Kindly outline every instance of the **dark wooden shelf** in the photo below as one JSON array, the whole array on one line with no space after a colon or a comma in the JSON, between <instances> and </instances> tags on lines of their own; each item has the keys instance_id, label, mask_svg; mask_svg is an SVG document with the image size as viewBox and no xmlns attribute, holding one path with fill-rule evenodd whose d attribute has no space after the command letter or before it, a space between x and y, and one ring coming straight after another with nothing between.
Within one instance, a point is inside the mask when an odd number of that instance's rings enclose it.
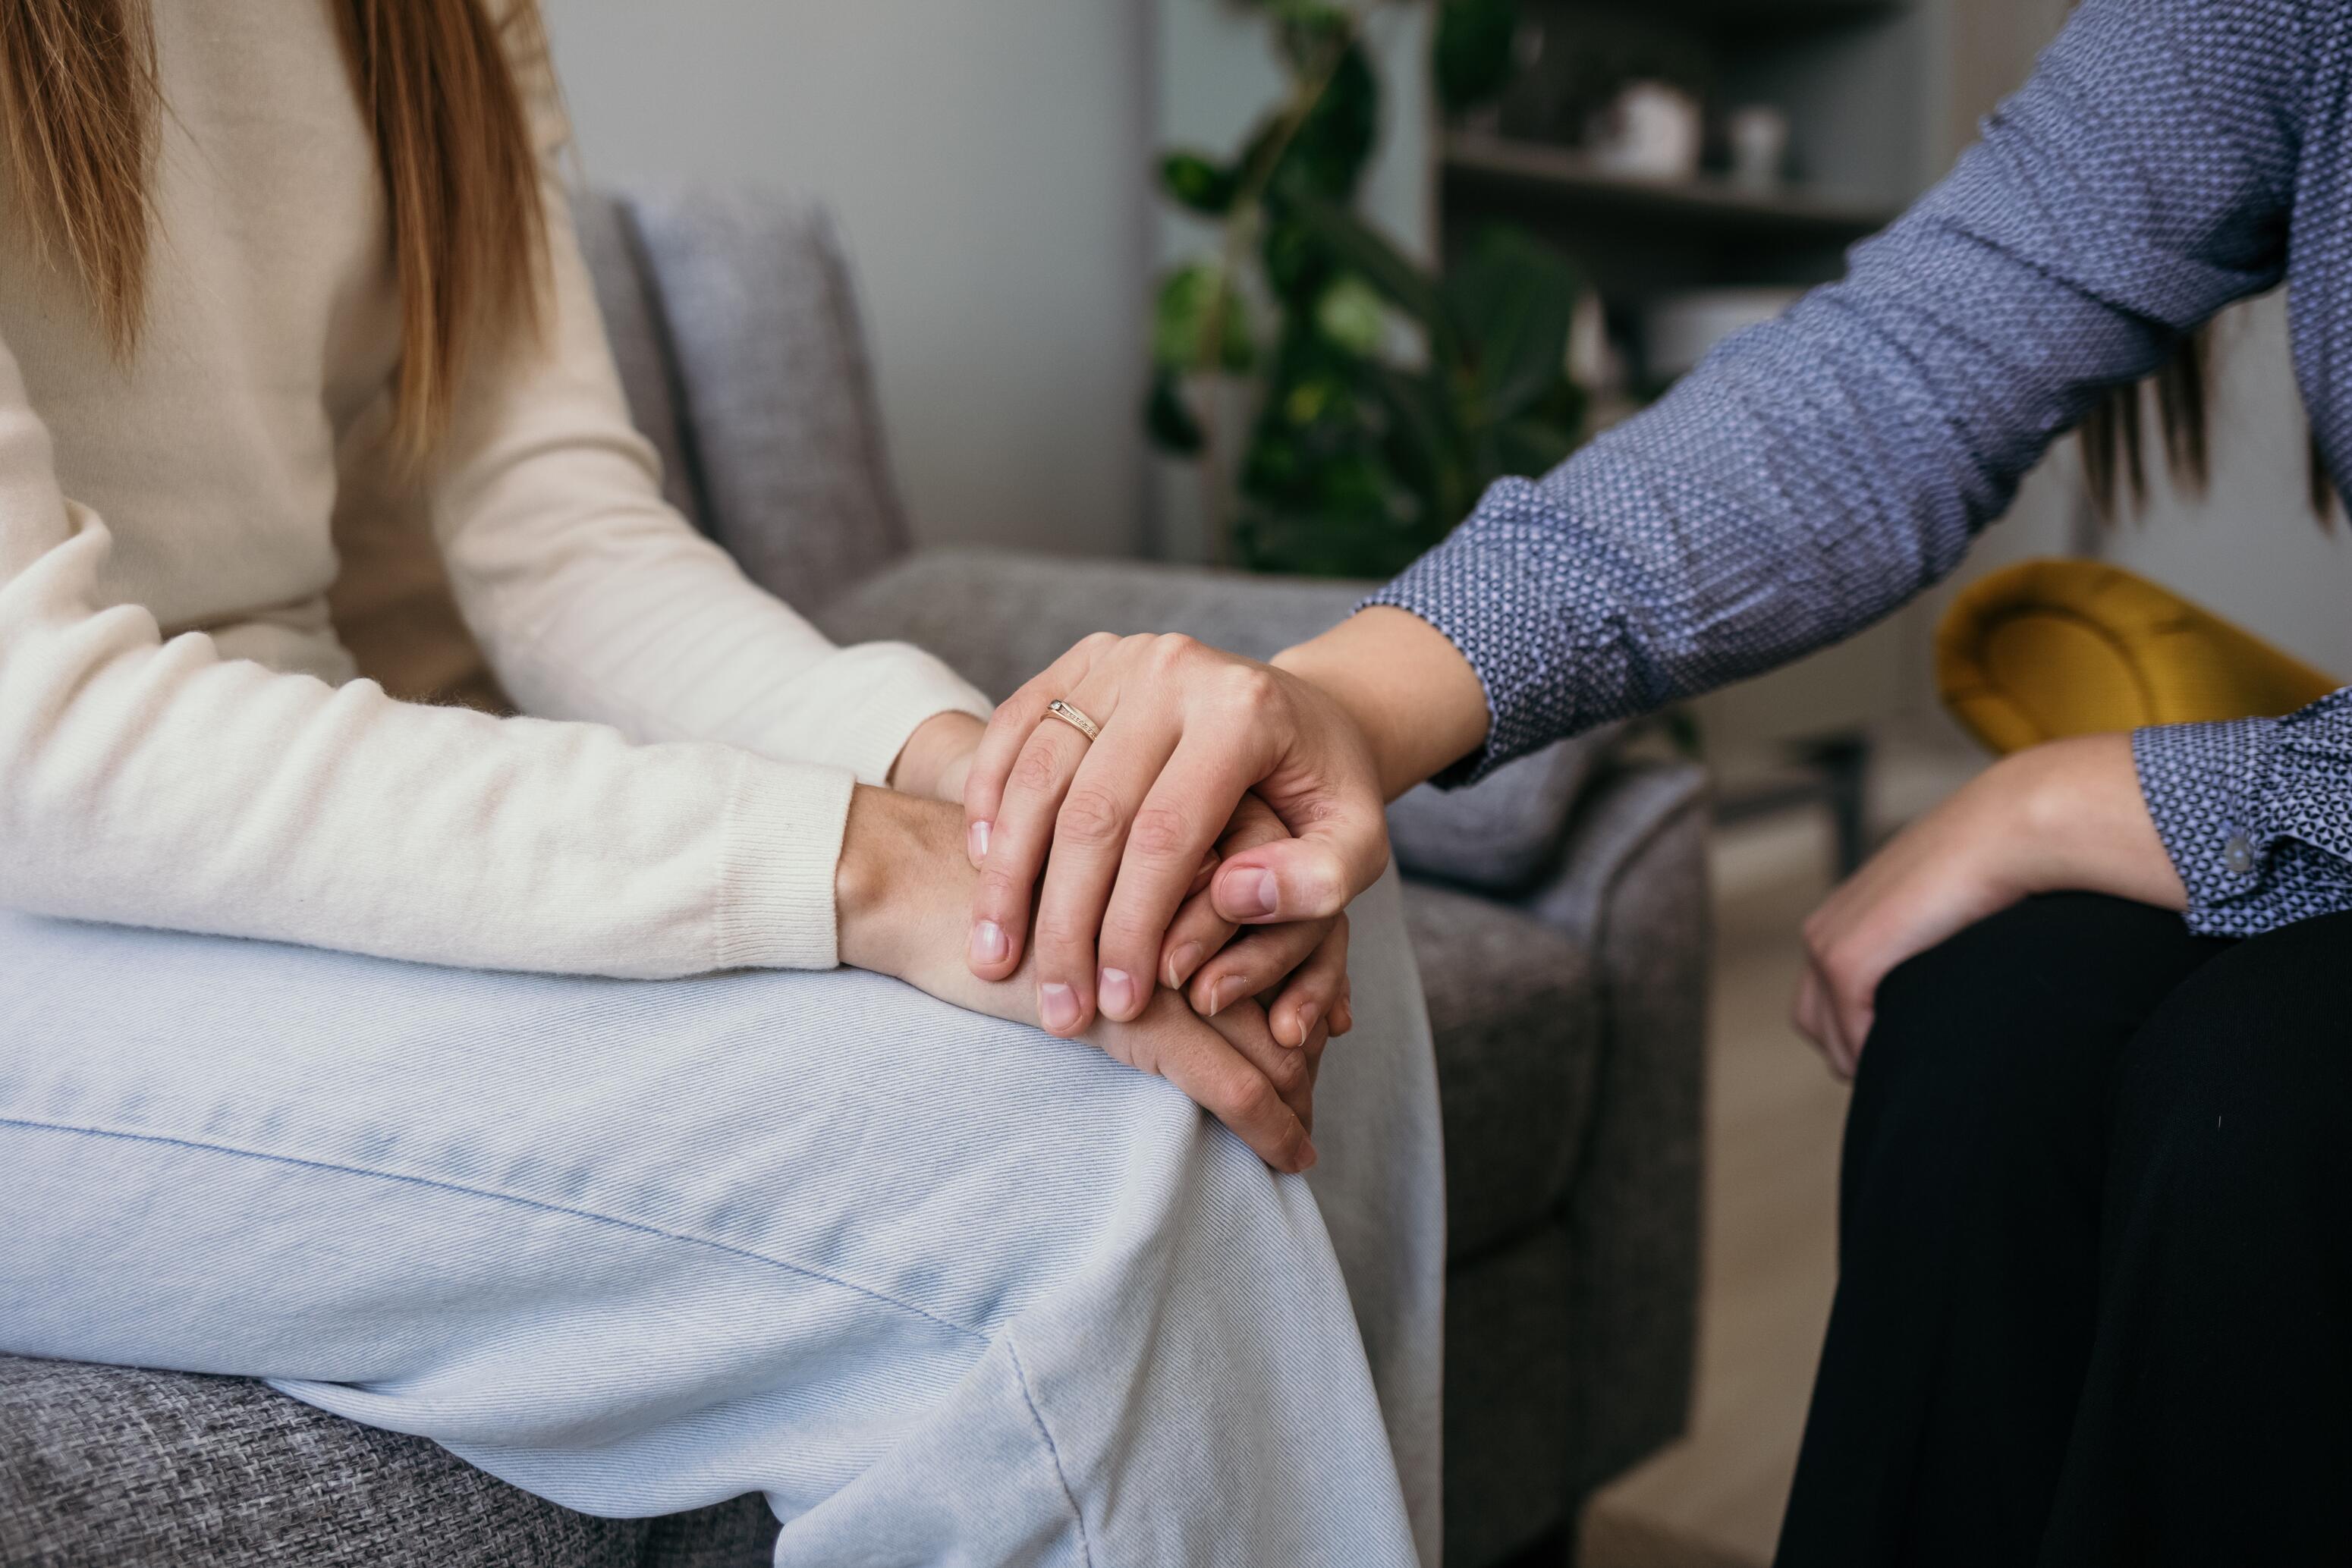
<instances>
[{"instance_id":1,"label":"dark wooden shelf","mask_svg":"<svg viewBox=\"0 0 2352 1568\"><path fill-rule=\"evenodd\" d=\"M1500 192L1558 210L1571 208L1598 218L1757 239L1777 237L1799 246L1842 245L1864 236L1890 224L1900 209L1887 204L1811 189L1799 183L1761 190L1707 176L1681 181L1662 181L1606 171L1580 151L1458 131L1445 139L1442 165L1449 181Z\"/></svg>"}]
</instances>

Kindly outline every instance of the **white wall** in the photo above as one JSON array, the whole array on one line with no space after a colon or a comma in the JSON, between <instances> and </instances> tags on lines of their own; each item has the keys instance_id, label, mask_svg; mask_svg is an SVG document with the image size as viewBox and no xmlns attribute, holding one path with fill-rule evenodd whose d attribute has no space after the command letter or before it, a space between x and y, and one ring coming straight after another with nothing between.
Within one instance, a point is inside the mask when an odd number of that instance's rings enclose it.
<instances>
[{"instance_id":1,"label":"white wall","mask_svg":"<svg viewBox=\"0 0 2352 1568\"><path fill-rule=\"evenodd\" d=\"M2332 528L2322 528L2305 501L2307 429L2288 353L2285 300L2276 292L2227 313L2216 323L2212 407L2212 485L2204 497L2183 497L2166 486L2142 519L2120 524L2099 539L2102 557L2148 575L2343 678L2352 681L2352 530L2339 514Z\"/></svg>"},{"instance_id":2,"label":"white wall","mask_svg":"<svg viewBox=\"0 0 2352 1568\"><path fill-rule=\"evenodd\" d=\"M611 183L747 183L822 197L838 213L861 286L893 458L919 538L1097 552L1130 550L1139 538L1146 475L1139 423L1148 252L1149 49L1144 0L547 0L549 22L588 178Z\"/></svg>"}]
</instances>

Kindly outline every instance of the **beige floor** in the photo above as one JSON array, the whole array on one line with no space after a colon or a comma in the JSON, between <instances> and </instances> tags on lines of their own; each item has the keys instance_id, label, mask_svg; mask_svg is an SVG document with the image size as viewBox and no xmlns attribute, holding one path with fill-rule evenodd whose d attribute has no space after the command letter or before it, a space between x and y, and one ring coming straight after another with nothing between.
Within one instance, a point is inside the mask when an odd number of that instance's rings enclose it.
<instances>
[{"instance_id":1,"label":"beige floor","mask_svg":"<svg viewBox=\"0 0 2352 1568\"><path fill-rule=\"evenodd\" d=\"M1796 930L1829 886L1827 826L1801 815L1718 833L1713 851L1718 941L1712 997L1702 1321L1693 1427L1685 1439L1602 1492L1587 1514L1582 1559L1585 1568L1750 1568L1769 1563L1794 1462L1813 1369L1833 1287L1834 1203L1838 1145L1848 1093L1785 1021L1801 956ZM1895 820L1912 814L1949 789L1973 764L1939 756L1903 768L1882 792Z\"/></svg>"}]
</instances>

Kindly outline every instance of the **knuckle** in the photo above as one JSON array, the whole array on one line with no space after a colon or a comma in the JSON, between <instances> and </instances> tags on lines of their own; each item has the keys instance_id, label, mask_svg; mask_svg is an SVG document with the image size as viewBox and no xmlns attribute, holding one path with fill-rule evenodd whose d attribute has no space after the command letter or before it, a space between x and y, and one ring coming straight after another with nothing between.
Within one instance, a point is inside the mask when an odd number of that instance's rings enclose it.
<instances>
[{"instance_id":1,"label":"knuckle","mask_svg":"<svg viewBox=\"0 0 2352 1568\"><path fill-rule=\"evenodd\" d=\"M1123 823L1120 802L1109 790L1095 786L1075 787L1065 799L1056 819L1056 838L1077 847L1097 849L1118 842Z\"/></svg>"},{"instance_id":2,"label":"knuckle","mask_svg":"<svg viewBox=\"0 0 2352 1568\"><path fill-rule=\"evenodd\" d=\"M1254 1071L1239 1076L1225 1096L1227 1111L1237 1120L1244 1124L1259 1123L1286 1110L1273 1083L1263 1074Z\"/></svg>"},{"instance_id":3,"label":"knuckle","mask_svg":"<svg viewBox=\"0 0 2352 1568\"><path fill-rule=\"evenodd\" d=\"M1033 745L1023 748L1016 759L1011 775L1015 787L1040 793L1051 790L1058 780L1058 766L1053 754L1045 747Z\"/></svg>"},{"instance_id":4,"label":"knuckle","mask_svg":"<svg viewBox=\"0 0 2352 1568\"><path fill-rule=\"evenodd\" d=\"M1151 653L1155 664L1163 669L1173 669L1196 657L1202 650L1202 644L1186 633L1162 633L1155 638Z\"/></svg>"},{"instance_id":5,"label":"knuckle","mask_svg":"<svg viewBox=\"0 0 2352 1568\"><path fill-rule=\"evenodd\" d=\"M1017 877L1008 870L992 864L983 866L978 876L979 901L986 907L1002 910L1024 903L1028 888L1025 880Z\"/></svg>"},{"instance_id":6,"label":"knuckle","mask_svg":"<svg viewBox=\"0 0 2352 1568\"><path fill-rule=\"evenodd\" d=\"M1118 634L1105 631L1097 631L1082 638L1073 650L1093 654L1098 654L1118 647L1122 640Z\"/></svg>"},{"instance_id":7,"label":"knuckle","mask_svg":"<svg viewBox=\"0 0 2352 1568\"><path fill-rule=\"evenodd\" d=\"M1271 672L1259 665L1236 664L1232 665L1223 678L1223 694L1228 701L1238 706L1255 711L1273 702L1278 693L1278 682Z\"/></svg>"},{"instance_id":8,"label":"knuckle","mask_svg":"<svg viewBox=\"0 0 2352 1568\"><path fill-rule=\"evenodd\" d=\"M1034 937L1039 949L1063 953L1076 952L1083 948L1092 934L1077 922L1061 915L1040 915L1035 927Z\"/></svg>"},{"instance_id":9,"label":"knuckle","mask_svg":"<svg viewBox=\"0 0 2352 1568\"><path fill-rule=\"evenodd\" d=\"M1307 1086L1307 1066L1304 1051L1286 1051L1268 1066L1266 1075L1273 1087L1284 1095L1293 1094Z\"/></svg>"},{"instance_id":10,"label":"knuckle","mask_svg":"<svg viewBox=\"0 0 2352 1568\"><path fill-rule=\"evenodd\" d=\"M1138 814L1129 831L1129 842L1142 855L1155 861L1164 861L1186 855L1192 837L1191 821L1181 809L1164 802L1146 805Z\"/></svg>"},{"instance_id":11,"label":"knuckle","mask_svg":"<svg viewBox=\"0 0 2352 1568\"><path fill-rule=\"evenodd\" d=\"M1106 917L1101 932L1102 946L1107 951L1149 954L1156 949L1161 940L1161 933L1146 927L1133 913L1122 912Z\"/></svg>"}]
</instances>

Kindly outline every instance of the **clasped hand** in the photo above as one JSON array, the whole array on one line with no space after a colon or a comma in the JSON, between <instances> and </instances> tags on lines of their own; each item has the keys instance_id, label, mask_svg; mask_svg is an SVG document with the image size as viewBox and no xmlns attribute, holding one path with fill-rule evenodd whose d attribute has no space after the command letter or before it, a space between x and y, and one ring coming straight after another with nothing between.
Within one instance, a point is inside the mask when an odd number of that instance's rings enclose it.
<instances>
[{"instance_id":1,"label":"clasped hand","mask_svg":"<svg viewBox=\"0 0 2352 1568\"><path fill-rule=\"evenodd\" d=\"M1280 1168L1299 1168L1321 1047L1353 1022L1346 976L1347 906L1388 864L1384 800L1478 746L1488 720L1482 686L1451 643L1414 615L1374 608L1266 664L1223 653L1181 635L1089 636L1002 705L974 746L962 718L911 740L892 781L911 793L960 794L968 907L944 939L927 914L919 945L869 961L952 1000L1083 1038L1171 1078ZM1046 714L1056 698L1075 706L1097 727L1094 737ZM849 950L856 897L843 894L844 959L861 963Z\"/></svg>"}]
</instances>

